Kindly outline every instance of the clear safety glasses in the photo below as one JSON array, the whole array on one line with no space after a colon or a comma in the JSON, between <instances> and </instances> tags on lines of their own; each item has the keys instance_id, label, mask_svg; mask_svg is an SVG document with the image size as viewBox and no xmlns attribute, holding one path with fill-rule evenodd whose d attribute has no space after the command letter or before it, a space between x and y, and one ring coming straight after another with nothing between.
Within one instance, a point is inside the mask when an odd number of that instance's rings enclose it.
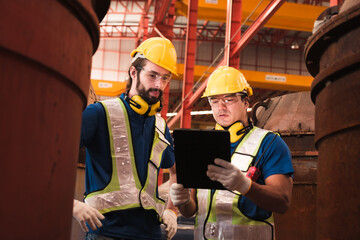
<instances>
[{"instance_id":1,"label":"clear safety glasses","mask_svg":"<svg viewBox=\"0 0 360 240\"><path fill-rule=\"evenodd\" d=\"M150 81L155 82L159 79L165 84L169 82L171 78L172 74L161 74L157 72L152 70L148 70L144 68L138 68L145 72L145 77L150 80Z\"/></svg>"},{"instance_id":2,"label":"clear safety glasses","mask_svg":"<svg viewBox=\"0 0 360 240\"><path fill-rule=\"evenodd\" d=\"M224 105L229 106L239 101L239 98L237 98L243 94L238 93L234 93L234 94L225 95L225 96L220 98L218 97L208 97L208 100L211 106L214 107L218 107L221 101Z\"/></svg>"}]
</instances>

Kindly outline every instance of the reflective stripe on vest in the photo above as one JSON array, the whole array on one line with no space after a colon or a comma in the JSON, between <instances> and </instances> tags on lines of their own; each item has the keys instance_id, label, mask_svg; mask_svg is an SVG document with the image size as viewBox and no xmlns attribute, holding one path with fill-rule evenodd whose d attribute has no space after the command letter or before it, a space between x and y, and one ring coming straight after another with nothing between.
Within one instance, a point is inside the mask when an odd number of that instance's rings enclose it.
<instances>
[{"instance_id":1,"label":"reflective stripe on vest","mask_svg":"<svg viewBox=\"0 0 360 240\"><path fill-rule=\"evenodd\" d=\"M210 214L205 227L205 235L207 239L245 239L249 240L272 239L272 227L268 224L273 224L273 220L272 215L266 222L253 220L242 214L238 207L239 196L227 190L216 190L214 194ZM254 127L244 138L237 147L230 161L242 171L247 171L251 164L253 158L257 153L265 136L269 131ZM203 239L203 225L207 216L211 195L211 190L201 189L197 189L198 211L195 224L194 239Z\"/></svg>"},{"instance_id":2,"label":"reflective stripe on vest","mask_svg":"<svg viewBox=\"0 0 360 240\"><path fill-rule=\"evenodd\" d=\"M138 207L142 207L146 209L155 209L160 217L164 208L164 201L156 197L158 168L160 168L162 153L170 143L166 139L164 135L166 126L165 121L160 117L155 114L155 130L153 144L149 162L148 163L148 172L144 187L142 187L138 176L136 167L129 120L125 106L121 100L118 98L101 102L106 112L110 142L110 148L112 159L112 175L109 184L102 190L90 193L85 199L86 203L104 213L117 210L128 209ZM140 195L141 202L139 202L139 193Z\"/></svg>"},{"instance_id":3,"label":"reflective stripe on vest","mask_svg":"<svg viewBox=\"0 0 360 240\"><path fill-rule=\"evenodd\" d=\"M155 114L155 132L154 136L153 145L148 166L148 176L156 176L154 177L147 177L144 187L141 191L141 203L143 208L148 209L153 209L155 205L155 207L160 217L164 209L164 201L156 197L156 191L158 183L158 177L157 179L158 169L159 167L160 169L161 159L163 152L170 143L167 140L164 135L166 127L165 120L159 116Z\"/></svg>"}]
</instances>

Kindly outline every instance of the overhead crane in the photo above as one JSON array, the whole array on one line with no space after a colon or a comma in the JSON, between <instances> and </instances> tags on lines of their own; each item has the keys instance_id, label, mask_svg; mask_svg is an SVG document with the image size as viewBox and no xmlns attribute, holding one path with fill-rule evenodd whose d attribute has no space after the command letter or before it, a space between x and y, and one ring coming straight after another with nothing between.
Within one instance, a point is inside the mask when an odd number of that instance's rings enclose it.
<instances>
[{"instance_id":1,"label":"overhead crane","mask_svg":"<svg viewBox=\"0 0 360 240\"><path fill-rule=\"evenodd\" d=\"M298 31L311 32L313 27L314 22L319 15L327 8L325 7L312 5L284 2L280 8L276 12L265 24L264 27L270 28L291 30ZM214 1L198 0L198 19L220 22L226 22L227 0L216 0ZM254 21L270 2L269 0L265 0L257 7L259 1L249 0L242 0L241 12L242 16L242 21L243 23L254 10L254 12L249 20L245 25L250 25ZM180 1L176 1L175 7L176 15L187 16L188 0L182 0Z\"/></svg>"},{"instance_id":2,"label":"overhead crane","mask_svg":"<svg viewBox=\"0 0 360 240\"><path fill-rule=\"evenodd\" d=\"M299 91L310 91L310 88L313 77L309 76L296 75L277 73L257 71L254 71L239 69L244 75L250 85L255 88L264 88L274 90ZM194 81L202 81L206 78L200 79L204 73L209 72L209 73L204 75L204 77L208 77L215 69L215 67L208 68L208 66L196 65L194 71ZM177 64L179 77L173 76L173 79L179 80L183 80L184 68L184 64Z\"/></svg>"}]
</instances>

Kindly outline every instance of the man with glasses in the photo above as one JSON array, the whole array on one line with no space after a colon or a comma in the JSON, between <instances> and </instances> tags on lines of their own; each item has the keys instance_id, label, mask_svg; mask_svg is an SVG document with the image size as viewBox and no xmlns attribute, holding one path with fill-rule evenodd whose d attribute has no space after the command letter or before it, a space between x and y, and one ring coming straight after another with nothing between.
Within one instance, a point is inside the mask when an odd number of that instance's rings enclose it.
<instances>
[{"instance_id":1,"label":"man with glasses","mask_svg":"<svg viewBox=\"0 0 360 240\"><path fill-rule=\"evenodd\" d=\"M196 215L194 239L273 239L274 235L273 218L272 212L283 213L287 211L291 201L293 179L292 178L293 170L290 151L284 141L277 134L253 126L247 114L249 106L249 98L252 94L252 90L241 72L231 67L219 67L210 77L203 97L207 97L217 123L215 127L216 130L226 130L230 132L231 150L231 163L221 159L215 159L215 163L208 166L207 175L211 180L220 182L227 190L185 189L182 184L172 183L170 190L170 195L173 202L184 216L189 217Z\"/></svg>"},{"instance_id":2,"label":"man with glasses","mask_svg":"<svg viewBox=\"0 0 360 240\"><path fill-rule=\"evenodd\" d=\"M175 209L170 200L165 207L165 201L159 197L158 188L158 176L160 168L168 168L170 172L170 183L175 182L174 152L172 139L168 128L164 120L155 113L161 111L161 100L164 89L169 82L172 74L177 74L176 67L177 56L174 46L168 39L156 37L146 40L131 53L133 60L128 71L129 77L125 92L118 98L102 101L88 106L83 113L80 147L86 146L86 189L84 202L74 200L73 215L86 233L86 239L161 239L161 231L160 224L164 223L167 239L171 239L175 234L177 229L177 217Z\"/></svg>"}]
</instances>

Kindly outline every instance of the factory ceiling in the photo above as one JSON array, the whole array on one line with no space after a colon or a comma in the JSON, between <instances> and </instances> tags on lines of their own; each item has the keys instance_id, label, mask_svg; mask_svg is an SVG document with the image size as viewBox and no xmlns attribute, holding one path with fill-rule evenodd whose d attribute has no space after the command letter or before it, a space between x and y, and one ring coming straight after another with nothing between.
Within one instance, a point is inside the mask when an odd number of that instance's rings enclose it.
<instances>
[{"instance_id":1,"label":"factory ceiling","mask_svg":"<svg viewBox=\"0 0 360 240\"><path fill-rule=\"evenodd\" d=\"M188 7L188 0L165 0L161 1L151 0L138 0L134 1L112 0L108 13L100 25L101 38L128 38L135 39L139 42L149 37L163 35L174 40L185 40L187 35ZM251 35L245 44L266 45L296 49L302 52L307 39L311 34L312 28L315 20L330 4L329 0L304 0L280 1L278 9L269 15L266 23L257 29L255 34ZM198 0L198 8L196 26L196 37L198 41L208 41L225 42L227 0ZM312 78L307 76L296 76L299 80L293 79L294 83L283 86L274 84L270 85L256 81L257 74L267 74L250 70L248 74L254 76L254 80L249 79L250 84L254 87L253 103L295 91L309 91ZM242 35L254 25L263 12L271 10L265 8L275 1L263 0L256 1L252 0L241 0L241 29ZM177 111L182 101L182 89L170 92L168 108L168 112ZM192 110L210 110L207 101L198 97L192 99L191 106ZM194 69L194 82L198 81L204 70L204 66L196 65ZM192 121L205 122L213 121L211 115L192 116ZM201 86L200 90L193 88L192 92L201 91ZM181 72L179 80L183 80ZM206 81L206 77L199 80ZM183 65L178 69L184 69ZM170 125L175 124L170 121Z\"/></svg>"}]
</instances>

